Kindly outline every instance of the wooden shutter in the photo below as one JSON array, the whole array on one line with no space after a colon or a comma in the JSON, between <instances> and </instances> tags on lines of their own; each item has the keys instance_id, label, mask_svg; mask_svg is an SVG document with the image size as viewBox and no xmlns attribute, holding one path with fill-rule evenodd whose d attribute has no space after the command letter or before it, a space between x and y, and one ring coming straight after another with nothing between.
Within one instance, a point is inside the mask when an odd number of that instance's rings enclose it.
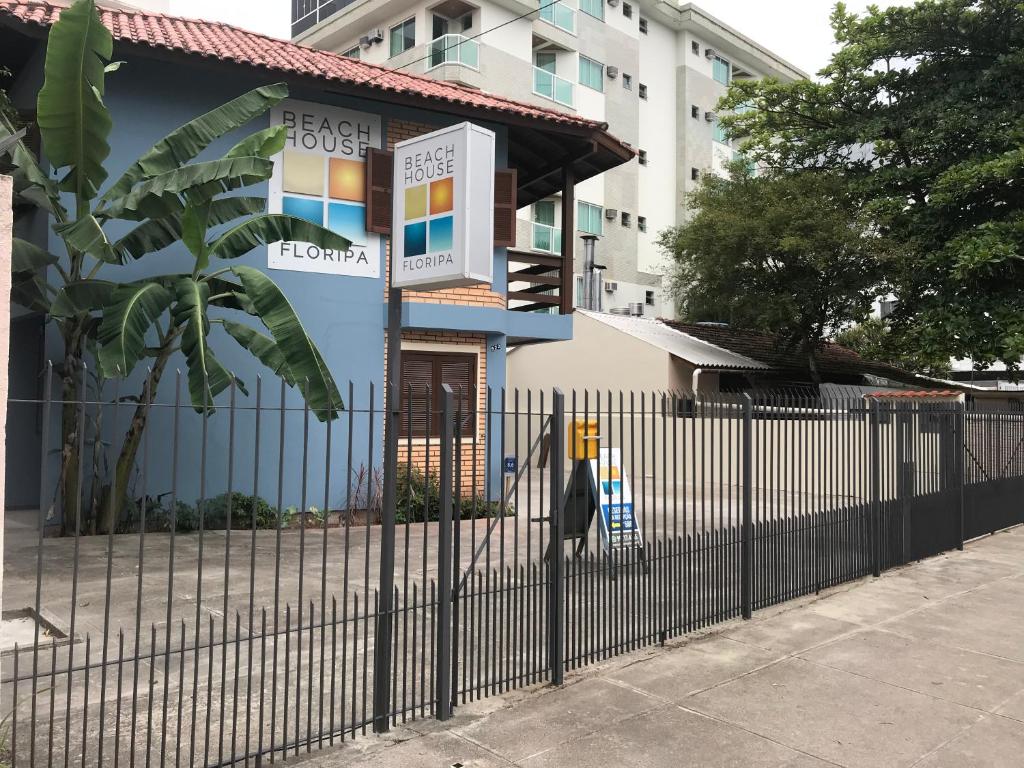
<instances>
[{"instance_id":1,"label":"wooden shutter","mask_svg":"<svg viewBox=\"0 0 1024 768\"><path fill-rule=\"evenodd\" d=\"M392 192L394 154L384 150L369 148L366 155L366 231L390 235L392 231Z\"/></svg>"},{"instance_id":2,"label":"wooden shutter","mask_svg":"<svg viewBox=\"0 0 1024 768\"><path fill-rule=\"evenodd\" d=\"M421 353L403 351L400 382L401 394L401 436L425 437L433 431L428 423L428 418L432 423L437 418L432 412L433 399L434 367L432 356Z\"/></svg>"},{"instance_id":3,"label":"wooden shutter","mask_svg":"<svg viewBox=\"0 0 1024 768\"><path fill-rule=\"evenodd\" d=\"M517 178L517 173L515 169L496 170L494 188L494 247L515 247L516 243Z\"/></svg>"},{"instance_id":4,"label":"wooden shutter","mask_svg":"<svg viewBox=\"0 0 1024 768\"><path fill-rule=\"evenodd\" d=\"M443 395L442 384L448 384L454 392L454 407L461 417L461 435L471 437L475 423L474 400L476 393L476 355L463 353L438 353L411 351L403 351L401 377L401 435L414 437L439 436Z\"/></svg>"},{"instance_id":5,"label":"wooden shutter","mask_svg":"<svg viewBox=\"0 0 1024 768\"><path fill-rule=\"evenodd\" d=\"M440 384L448 384L454 392L453 404L460 421L460 436L471 436L475 422L474 401L476 390L476 356L471 354L439 354ZM443 389L439 394L443 396Z\"/></svg>"}]
</instances>

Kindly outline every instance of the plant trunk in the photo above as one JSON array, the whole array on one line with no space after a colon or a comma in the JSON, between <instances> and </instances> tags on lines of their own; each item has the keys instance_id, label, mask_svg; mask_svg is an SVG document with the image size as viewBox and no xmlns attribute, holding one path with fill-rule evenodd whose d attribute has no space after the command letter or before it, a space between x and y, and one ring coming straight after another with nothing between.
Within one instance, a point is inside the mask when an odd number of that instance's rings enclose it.
<instances>
[{"instance_id":1,"label":"plant trunk","mask_svg":"<svg viewBox=\"0 0 1024 768\"><path fill-rule=\"evenodd\" d=\"M129 484L146 427L150 410L150 402L156 395L161 378L174 349L172 336L164 344L147 378L120 451L114 470L112 484L103 500L102 506L104 518L103 523L104 532L114 531L122 515L127 498Z\"/></svg>"},{"instance_id":2,"label":"plant trunk","mask_svg":"<svg viewBox=\"0 0 1024 768\"><path fill-rule=\"evenodd\" d=\"M61 386L61 448L59 492L59 502L62 513L62 529L64 534L78 532L78 527L81 523L82 488L81 461L82 438L79 433L80 419L78 399L83 398L82 375L83 337L81 324L71 320L61 331L65 350ZM46 510L48 519L52 512L52 508ZM48 503L42 497L39 504ZM43 435L44 444L49 436Z\"/></svg>"},{"instance_id":3,"label":"plant trunk","mask_svg":"<svg viewBox=\"0 0 1024 768\"><path fill-rule=\"evenodd\" d=\"M822 381L815 354L815 346L808 346L806 352L808 359L809 370L812 381L815 385L820 385Z\"/></svg>"}]
</instances>

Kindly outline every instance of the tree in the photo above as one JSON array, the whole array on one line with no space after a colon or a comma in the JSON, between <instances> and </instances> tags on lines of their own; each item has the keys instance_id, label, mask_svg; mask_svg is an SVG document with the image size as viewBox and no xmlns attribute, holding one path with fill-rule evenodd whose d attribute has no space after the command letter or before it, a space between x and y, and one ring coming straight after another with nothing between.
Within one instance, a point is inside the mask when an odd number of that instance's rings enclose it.
<instances>
[{"instance_id":1,"label":"tree","mask_svg":"<svg viewBox=\"0 0 1024 768\"><path fill-rule=\"evenodd\" d=\"M261 271L231 263L262 244L292 239L338 250L348 249L350 241L322 227L290 216L264 213L266 200L235 192L271 178L272 156L284 149L285 127L272 127L247 136L217 160L195 160L212 142L246 125L288 95L284 84L257 88L173 131L139 158L121 177L104 189L112 120L103 102L106 75L113 71L111 34L102 24L92 0L80 0L63 12L50 31L37 112L44 154L61 177L54 183L6 120L0 123L0 148L12 156L16 195L48 212L65 251L54 255L24 240L14 240L14 299L24 307L49 314L63 340L61 493L66 519L79 510L78 453L83 437L78 434L76 406L83 367L91 352L103 378L126 378L145 362L148 366L131 424L123 441L99 527L111 531L120 514L148 415L147 399L154 394L169 361L177 351L184 353L191 406L208 417L217 396L234 383L244 390L245 384L219 362L209 342L211 324L220 324L233 339L292 386L297 385L319 419L333 419L344 404L324 361L283 292ZM127 282L101 278L121 266L181 243L193 257L193 270L186 274L162 274ZM124 236L112 240L104 227L113 222L129 222L133 227ZM256 330L249 319L258 319L269 335Z\"/></svg>"},{"instance_id":2,"label":"tree","mask_svg":"<svg viewBox=\"0 0 1024 768\"><path fill-rule=\"evenodd\" d=\"M876 287L881 241L859 224L842 179L823 174L791 173L752 176L744 161L732 164L728 178L707 174L688 202L692 215L687 223L662 233L659 245L675 258L670 277L674 294L680 300L685 316L692 320L725 321L738 326L773 333L807 354L812 375L817 379L814 352L827 335L846 324L863 319L870 310Z\"/></svg>"},{"instance_id":3,"label":"tree","mask_svg":"<svg viewBox=\"0 0 1024 768\"><path fill-rule=\"evenodd\" d=\"M848 13L840 2L831 19L840 48L817 82L735 81L721 107L738 111L722 120L730 134L746 138L742 149L769 169L838 172L849 181L852 195L900 255L887 264L887 276L900 302L893 321L927 358L971 357L980 364L1000 360L1015 369L1024 353L1024 103L1024 8L1018 0L933 0L908 7L870 8L863 17Z\"/></svg>"},{"instance_id":4,"label":"tree","mask_svg":"<svg viewBox=\"0 0 1024 768\"><path fill-rule=\"evenodd\" d=\"M856 352L865 360L884 363L898 367L908 371L936 376L946 376L949 372L949 358L945 356L930 357L921 351L913 338L909 337L899 329L894 329L888 321L875 317L870 317L862 322L848 327L836 334L834 341L838 344Z\"/></svg>"}]
</instances>

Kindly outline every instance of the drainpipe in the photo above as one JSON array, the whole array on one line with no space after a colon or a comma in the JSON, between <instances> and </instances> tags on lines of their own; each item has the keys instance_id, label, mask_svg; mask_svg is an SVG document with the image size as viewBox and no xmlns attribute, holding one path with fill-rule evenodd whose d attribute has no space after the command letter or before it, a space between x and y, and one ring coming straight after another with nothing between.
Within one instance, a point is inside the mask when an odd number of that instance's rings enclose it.
<instances>
[{"instance_id":1,"label":"drainpipe","mask_svg":"<svg viewBox=\"0 0 1024 768\"><path fill-rule=\"evenodd\" d=\"M698 394L698 386L700 377L703 371L702 367L698 367L694 369L692 376L692 389L695 399Z\"/></svg>"},{"instance_id":2,"label":"drainpipe","mask_svg":"<svg viewBox=\"0 0 1024 768\"><path fill-rule=\"evenodd\" d=\"M587 234L582 236L584 247L583 282L583 302L585 309L593 311L597 309L595 298L596 293L594 284L595 264L595 244L597 239L597 235Z\"/></svg>"}]
</instances>

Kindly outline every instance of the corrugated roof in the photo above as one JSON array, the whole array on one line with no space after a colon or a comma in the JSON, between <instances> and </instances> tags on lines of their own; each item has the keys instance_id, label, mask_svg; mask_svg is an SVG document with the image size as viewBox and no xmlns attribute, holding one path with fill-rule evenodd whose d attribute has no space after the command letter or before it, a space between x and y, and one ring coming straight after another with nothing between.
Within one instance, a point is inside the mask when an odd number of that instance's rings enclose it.
<instances>
[{"instance_id":1,"label":"corrugated roof","mask_svg":"<svg viewBox=\"0 0 1024 768\"><path fill-rule=\"evenodd\" d=\"M639 340L663 350L698 367L734 370L769 370L770 366L766 364L707 342L673 328L661 321L648 318L617 315L578 310L577 313L614 328Z\"/></svg>"},{"instance_id":2,"label":"corrugated roof","mask_svg":"<svg viewBox=\"0 0 1024 768\"><path fill-rule=\"evenodd\" d=\"M809 369L808 357L796 344L786 343L777 336L723 325L695 324L666 320L666 324L681 332L764 363L774 370L796 373L806 373ZM920 381L917 375L888 364L865 360L854 351L837 344L825 342L815 350L815 361L819 372L823 377L834 376L860 376L867 375L904 382Z\"/></svg>"},{"instance_id":3,"label":"corrugated roof","mask_svg":"<svg viewBox=\"0 0 1024 768\"><path fill-rule=\"evenodd\" d=\"M98 3L102 20L117 41L142 45L261 68L273 72L312 76L323 80L365 87L373 90L418 96L536 120L540 122L597 130L604 133L608 125L572 114L520 102L462 86L373 64L266 36L222 23L122 8L105 7ZM0 0L0 17L7 16L26 24L49 26L56 21L65 3L41 0ZM627 144L611 139L616 143L633 155Z\"/></svg>"}]
</instances>

